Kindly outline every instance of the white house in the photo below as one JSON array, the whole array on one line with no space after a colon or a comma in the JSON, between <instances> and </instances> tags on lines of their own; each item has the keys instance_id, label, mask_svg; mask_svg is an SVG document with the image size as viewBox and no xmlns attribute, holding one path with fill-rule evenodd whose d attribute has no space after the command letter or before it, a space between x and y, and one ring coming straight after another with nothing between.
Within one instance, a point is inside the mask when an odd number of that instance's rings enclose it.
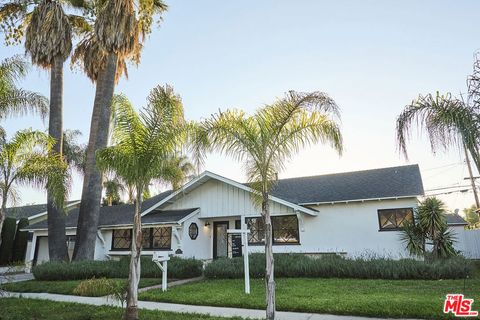
<instances>
[{"instance_id":1,"label":"white house","mask_svg":"<svg viewBox=\"0 0 480 320\"><path fill-rule=\"evenodd\" d=\"M336 253L347 256L370 254L395 257L408 256L399 238L399 229L404 221L413 219L413 210L417 205L417 197L422 196L424 192L418 164L388 168L279 180L270 199L273 228L273 238L274 252L294 252L315 255ZM249 250L253 252L262 251L265 237L260 211L253 203L251 190L248 185L240 183L210 172L205 172L175 192L166 191L143 202L142 215L144 238L142 255L150 255L155 251L164 251L169 254L207 260L219 257L230 257L243 255L240 235L227 234L228 229L249 227ZM108 259L130 254L133 205L121 205L101 208L94 259ZM33 234L27 250L26 261L39 263L48 259L47 225L45 220L27 227ZM78 208L70 209L66 222L69 245L75 241ZM448 217L462 228L466 223L460 216Z\"/></svg>"}]
</instances>

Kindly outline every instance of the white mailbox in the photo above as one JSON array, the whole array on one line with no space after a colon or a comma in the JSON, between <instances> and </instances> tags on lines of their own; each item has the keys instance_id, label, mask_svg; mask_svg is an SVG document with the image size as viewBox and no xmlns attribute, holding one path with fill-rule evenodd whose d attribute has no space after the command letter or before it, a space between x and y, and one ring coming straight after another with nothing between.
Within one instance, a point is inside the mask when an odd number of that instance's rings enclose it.
<instances>
[{"instance_id":1,"label":"white mailbox","mask_svg":"<svg viewBox=\"0 0 480 320\"><path fill-rule=\"evenodd\" d=\"M167 264L169 259L170 261L170 257L162 252L158 252L156 250L153 254L152 260L162 271L162 291L166 291L167 289Z\"/></svg>"}]
</instances>

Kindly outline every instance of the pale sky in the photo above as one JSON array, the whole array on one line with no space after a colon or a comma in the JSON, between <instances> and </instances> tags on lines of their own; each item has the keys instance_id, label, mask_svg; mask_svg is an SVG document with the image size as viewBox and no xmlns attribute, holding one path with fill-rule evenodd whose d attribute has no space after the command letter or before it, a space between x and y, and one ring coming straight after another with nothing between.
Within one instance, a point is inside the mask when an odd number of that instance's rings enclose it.
<instances>
[{"instance_id":1,"label":"pale sky","mask_svg":"<svg viewBox=\"0 0 480 320\"><path fill-rule=\"evenodd\" d=\"M130 66L128 80L122 79L115 93L125 93L138 108L144 106L149 90L158 84L171 84L182 97L187 119L200 120L221 109L236 107L251 112L283 95L287 90L308 91L320 90L328 93L341 107L345 152L341 158L326 146L317 145L307 148L288 163L280 178L313 175L417 163L421 166L425 190L454 185L468 185L463 155L456 150L433 155L425 138L415 136L409 147L409 162L400 156L395 147L395 119L405 106L420 93L449 92L456 94L466 91L465 77L471 72L474 52L480 48L480 29L478 25L479 1L390 1L382 0L372 1L258 0L238 1L204 0L167 1L170 7L160 28L156 28L146 42L140 66ZM84 133L83 142L87 141L95 86L79 70L71 71L68 61L65 67L64 96L64 127L70 129L79 129ZM240 164L222 156L212 155L207 158L205 169L239 181L246 180ZM30 74L21 84L26 89L38 91L49 96L49 74L32 66ZM29 127L45 130L47 126L36 117L8 119L2 123L10 136L17 130ZM451 209L462 208L473 203L472 192L441 195ZM45 191L22 187L22 203L45 203ZM0 59L24 52L24 46L8 47L1 43ZM80 197L82 181L76 176L71 194L72 200Z\"/></svg>"}]
</instances>

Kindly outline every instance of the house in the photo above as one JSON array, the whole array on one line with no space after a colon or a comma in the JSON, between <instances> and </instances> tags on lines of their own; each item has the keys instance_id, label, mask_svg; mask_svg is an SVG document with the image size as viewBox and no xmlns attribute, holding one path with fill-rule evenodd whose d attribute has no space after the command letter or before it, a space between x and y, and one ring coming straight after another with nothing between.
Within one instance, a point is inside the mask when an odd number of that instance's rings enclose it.
<instances>
[{"instance_id":1,"label":"house","mask_svg":"<svg viewBox=\"0 0 480 320\"><path fill-rule=\"evenodd\" d=\"M395 167L279 180L270 198L270 207L272 218L274 252L295 252L313 255L334 254L349 256L372 254L397 258L408 255L399 239L399 229L404 221L413 219L413 210L417 205L417 198L425 194L418 165ZM227 233L229 229L249 228L250 232L248 237L250 252L262 252L264 242L264 226L259 210L252 201L252 191L248 184L243 184L210 172L205 172L176 191L167 191L145 201L142 206L143 240L143 255L152 255L154 251L163 251L169 254L206 260L222 257L242 256L241 236ZM130 253L134 205L101 207L95 252L95 259L115 259ZM32 240L27 251L26 260L39 263L48 259L47 227L46 220L29 226L27 230L33 232ZM74 208L69 212L66 223L69 242L75 241L78 209Z\"/></svg>"}]
</instances>

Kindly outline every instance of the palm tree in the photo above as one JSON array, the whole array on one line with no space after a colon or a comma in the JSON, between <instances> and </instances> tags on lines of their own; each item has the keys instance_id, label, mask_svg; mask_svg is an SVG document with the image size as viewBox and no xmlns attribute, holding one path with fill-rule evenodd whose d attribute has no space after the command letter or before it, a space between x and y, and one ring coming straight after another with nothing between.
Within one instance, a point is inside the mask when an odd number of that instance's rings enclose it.
<instances>
[{"instance_id":1,"label":"palm tree","mask_svg":"<svg viewBox=\"0 0 480 320\"><path fill-rule=\"evenodd\" d=\"M68 129L63 132L63 156L67 164L70 171L75 171L83 175L85 163L85 155L86 149L84 145L78 143L78 138L82 135L81 131L77 130L72 130Z\"/></svg>"},{"instance_id":2,"label":"palm tree","mask_svg":"<svg viewBox=\"0 0 480 320\"><path fill-rule=\"evenodd\" d=\"M50 97L49 134L56 142L52 150L52 155L59 155L62 159L63 143L63 65L70 53L72 46L72 29L68 19L59 2L51 0L45 0L36 6L31 15L30 20L26 29L26 37L25 46L27 51L30 55L33 63L39 66L50 70ZM66 245L65 224L65 216L61 207L55 206L51 195L47 194L48 227L49 257L51 261L62 260L68 260L68 253Z\"/></svg>"},{"instance_id":3,"label":"palm tree","mask_svg":"<svg viewBox=\"0 0 480 320\"><path fill-rule=\"evenodd\" d=\"M66 166L60 158L47 156L55 141L40 131L24 130L16 133L14 137L8 142L3 136L0 140L0 187L1 197L0 220L0 236L5 217L7 204L10 202L14 203L19 200L19 194L16 188L20 185L30 184L47 187L51 195L54 204L58 206L63 205L63 200L68 189L66 185L68 183Z\"/></svg>"},{"instance_id":4,"label":"palm tree","mask_svg":"<svg viewBox=\"0 0 480 320\"><path fill-rule=\"evenodd\" d=\"M105 199L106 205L111 206L112 206L114 202L119 202L120 200L120 193L126 190L118 177L114 177L114 178L107 180L103 182L103 186L105 191Z\"/></svg>"},{"instance_id":5,"label":"palm tree","mask_svg":"<svg viewBox=\"0 0 480 320\"><path fill-rule=\"evenodd\" d=\"M167 161L174 153L177 148L185 139L183 107L180 99L169 86L158 86L150 92L148 99L148 106L138 115L128 100L123 96L115 100L114 109L113 145L97 152L97 164L100 170L113 172L130 186L135 186L135 211L133 225L132 244L127 295L127 302L126 319L138 319L138 286L140 275L140 259L142 242L137 239L142 239L141 213L142 197L144 191L153 180L161 180L170 179L167 175L171 172L165 169Z\"/></svg>"},{"instance_id":6,"label":"palm tree","mask_svg":"<svg viewBox=\"0 0 480 320\"><path fill-rule=\"evenodd\" d=\"M107 147L111 114L111 107L115 84L122 73L126 73L126 58L138 63L142 46L141 43L145 37L151 30L151 25L155 14L161 15L167 8L163 1L131 0L110 0L99 3L101 4L96 10L97 18L95 22L95 31L80 44L74 57L81 61L83 68L92 81L96 81L96 91L87 150L85 172L77 230L77 237L73 256L73 260L80 260L93 259L96 235L102 192L102 174L96 169L95 151Z\"/></svg>"},{"instance_id":7,"label":"palm tree","mask_svg":"<svg viewBox=\"0 0 480 320\"><path fill-rule=\"evenodd\" d=\"M0 62L0 120L4 119L9 116L23 115L29 112L34 113L39 113L42 117L45 117L48 111L48 101L45 97L38 93L25 90L17 86L17 82L26 76L28 69L28 64L24 59L17 55L6 59Z\"/></svg>"},{"instance_id":8,"label":"palm tree","mask_svg":"<svg viewBox=\"0 0 480 320\"><path fill-rule=\"evenodd\" d=\"M176 173L172 175L172 180L168 181L171 185L173 190L179 189L186 181L192 178L195 171L195 167L189 160L187 156L183 155L176 155L169 160L170 163L169 166L171 169L176 171Z\"/></svg>"},{"instance_id":9,"label":"palm tree","mask_svg":"<svg viewBox=\"0 0 480 320\"><path fill-rule=\"evenodd\" d=\"M275 297L274 264L272 245L272 228L269 205L269 195L276 182L277 173L284 169L286 161L303 147L319 141L330 144L340 154L342 150L342 136L338 125L334 118L339 116L338 108L335 102L324 93L319 92L307 93L301 93L290 91L285 97L256 111L253 116L246 116L244 112L235 110L218 113L202 123L195 134L197 144L203 147L197 150L205 150L214 149L243 162L249 182L254 191L254 202L260 206L265 226L265 236L266 270L265 274L266 290L267 319L275 319Z\"/></svg>"},{"instance_id":10,"label":"palm tree","mask_svg":"<svg viewBox=\"0 0 480 320\"><path fill-rule=\"evenodd\" d=\"M410 254L422 257L427 258L428 251L426 245L428 244L432 245L432 258L445 258L457 255L453 245L455 240L453 234L449 231L445 216L446 211L444 203L440 200L434 197L429 197L420 203L415 213L415 221L404 223L402 231L401 239L406 245L406 247Z\"/></svg>"}]
</instances>

